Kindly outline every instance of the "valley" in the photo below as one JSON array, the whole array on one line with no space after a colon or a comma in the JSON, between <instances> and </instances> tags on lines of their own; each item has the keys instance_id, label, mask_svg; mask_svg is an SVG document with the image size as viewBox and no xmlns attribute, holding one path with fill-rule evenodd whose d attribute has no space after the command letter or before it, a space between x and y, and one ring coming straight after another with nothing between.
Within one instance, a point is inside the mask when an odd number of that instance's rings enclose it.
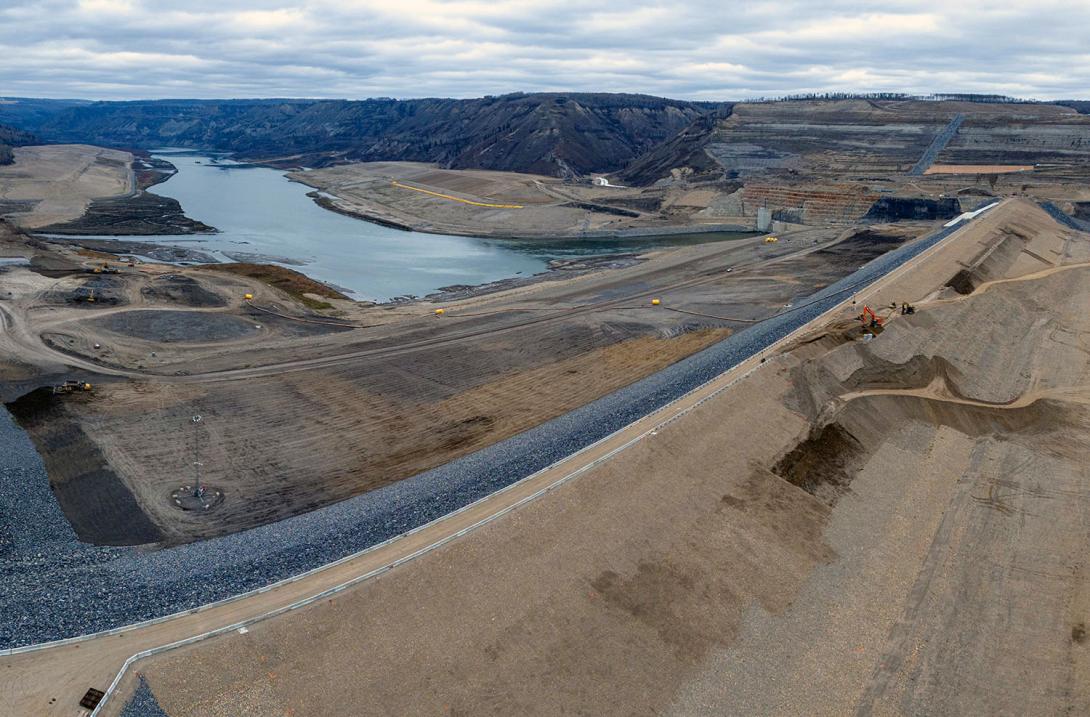
<instances>
[{"instance_id":1,"label":"valley","mask_svg":"<svg viewBox=\"0 0 1090 717\"><path fill-rule=\"evenodd\" d=\"M1 671L16 676L8 699L26 714L63 715L86 683L104 689L103 716L149 699L171 715L336 712L345 698L367 713L882 714L917 705L930 714L1082 712L1086 581L1082 578L1086 353L1081 280L1090 259L1090 117L1065 104L881 97L700 104L634 95L545 94L458 100L274 100L0 104L0 118L37 136L0 169L0 504ZM1010 676L1041 669L1040 686L1010 690Z\"/></svg>"}]
</instances>

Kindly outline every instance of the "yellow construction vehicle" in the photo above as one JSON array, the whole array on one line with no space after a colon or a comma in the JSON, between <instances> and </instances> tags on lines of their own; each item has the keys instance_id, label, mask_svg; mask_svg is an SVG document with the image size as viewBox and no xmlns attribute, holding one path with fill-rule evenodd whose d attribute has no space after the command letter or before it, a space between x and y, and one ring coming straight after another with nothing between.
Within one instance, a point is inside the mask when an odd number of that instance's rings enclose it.
<instances>
[{"instance_id":1,"label":"yellow construction vehicle","mask_svg":"<svg viewBox=\"0 0 1090 717\"><path fill-rule=\"evenodd\" d=\"M54 395L66 394L70 394L78 392L89 392L93 390L92 383L83 382L76 380L65 380L63 384L53 386L52 391Z\"/></svg>"},{"instance_id":2,"label":"yellow construction vehicle","mask_svg":"<svg viewBox=\"0 0 1090 717\"><path fill-rule=\"evenodd\" d=\"M764 242L769 244L778 242L778 237L773 236L769 236L764 239Z\"/></svg>"}]
</instances>

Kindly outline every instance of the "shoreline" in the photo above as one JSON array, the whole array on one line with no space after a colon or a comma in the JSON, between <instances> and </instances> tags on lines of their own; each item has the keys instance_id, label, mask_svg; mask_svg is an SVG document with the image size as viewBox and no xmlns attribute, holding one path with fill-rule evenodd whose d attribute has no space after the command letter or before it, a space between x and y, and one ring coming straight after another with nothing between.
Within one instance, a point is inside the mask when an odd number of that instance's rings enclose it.
<instances>
[{"instance_id":1,"label":"shoreline","mask_svg":"<svg viewBox=\"0 0 1090 717\"><path fill-rule=\"evenodd\" d=\"M29 233L38 235L79 236L184 236L217 234L219 230L200 221L189 218L178 200L146 191L150 188L167 181L179 171L170 161L152 157L150 153L142 150L129 151L132 156L129 167L133 188L129 193L112 197L91 200L80 217L66 222L38 227Z\"/></svg>"},{"instance_id":2,"label":"shoreline","mask_svg":"<svg viewBox=\"0 0 1090 717\"><path fill-rule=\"evenodd\" d=\"M714 224L668 225L653 227L630 227L621 229L589 231L576 233L564 233L510 232L498 233L476 232L455 227L431 228L406 223L383 216L345 207L337 203L337 199L321 195L324 190L297 179L288 178L314 189L306 194L321 208L349 217L400 230L427 234L457 236L472 238L498 240L567 241L581 239L598 240L642 238L724 233L742 233L761 234L755 227L738 224Z\"/></svg>"},{"instance_id":3,"label":"shoreline","mask_svg":"<svg viewBox=\"0 0 1090 717\"><path fill-rule=\"evenodd\" d=\"M201 265L211 267L225 262L222 257L182 244L219 233L217 229L188 218L179 201L145 191L168 180L180 171L172 162L152 156L147 150L133 150L131 163L134 191L127 195L92 202L83 216L66 224L46 226L29 233L39 239L122 256L136 256L143 260L179 266ZM306 194L318 207L354 219L401 231L502 241L567 242L624 240L726 233L752 235L758 234L752 228L735 224L674 225L569 233L521 232L498 234L468 231L444 231L345 207L339 198L306 181L287 174L283 168L273 168L290 181L311 188ZM481 283L440 287L424 295L404 294L379 301L351 298L355 302L382 305L447 302L479 297L507 290L641 263L641 256L660 247L635 247L604 248L605 253L568 260L554 260L547 268L530 275L517 274ZM326 284L308 274L305 266L278 256L232 256L233 261L292 266L310 279ZM154 243L140 240L145 237L159 239ZM250 162L254 166L265 166L260 162Z\"/></svg>"},{"instance_id":4,"label":"shoreline","mask_svg":"<svg viewBox=\"0 0 1090 717\"><path fill-rule=\"evenodd\" d=\"M663 249L655 248L644 252L623 252L567 259L553 259L545 270L530 275L517 275L472 285L454 285L443 287L422 296L404 295L378 302L353 298L351 290L331 284L309 275L305 270L306 266L285 267L333 290L345 295L345 299L363 305L389 306L422 303L450 302L478 297L550 281L562 280L595 272L626 268L646 261L647 254ZM212 270L231 263L221 261L202 251L185 247L145 242L139 240L93 236L68 235L60 236L31 234L34 239L66 245L74 245L88 250L113 254L119 257L133 256L158 263L183 267L198 267ZM279 267L287 261L253 261L248 263ZM178 242L195 241L187 238L179 238ZM241 256L236 262L246 263Z\"/></svg>"}]
</instances>

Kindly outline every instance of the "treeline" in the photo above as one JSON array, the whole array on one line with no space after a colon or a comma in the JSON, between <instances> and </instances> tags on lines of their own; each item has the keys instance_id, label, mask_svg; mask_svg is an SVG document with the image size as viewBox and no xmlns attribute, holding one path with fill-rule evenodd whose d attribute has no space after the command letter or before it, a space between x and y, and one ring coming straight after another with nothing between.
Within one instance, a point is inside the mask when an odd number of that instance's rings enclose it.
<instances>
[{"instance_id":1,"label":"treeline","mask_svg":"<svg viewBox=\"0 0 1090 717\"><path fill-rule=\"evenodd\" d=\"M866 93L830 92L824 93L807 93L770 97L761 97L745 100L746 103L771 103L801 101L826 101L849 100L906 100L915 99L909 94L888 92Z\"/></svg>"},{"instance_id":2,"label":"treeline","mask_svg":"<svg viewBox=\"0 0 1090 717\"><path fill-rule=\"evenodd\" d=\"M991 104L1038 104L1041 102L1035 99L1017 98L1003 95L987 94L973 94L936 94L920 97L917 99L937 101L952 101L969 102Z\"/></svg>"},{"instance_id":3,"label":"treeline","mask_svg":"<svg viewBox=\"0 0 1090 717\"><path fill-rule=\"evenodd\" d=\"M888 92L859 93L837 92L827 92L825 93L810 93L796 94L774 97L762 97L746 100L747 103L771 103L801 101L875 100L882 101L954 101L993 104L1038 104L1040 100L1017 98L1003 95L964 93L938 93L926 95L915 95L906 93Z\"/></svg>"},{"instance_id":4,"label":"treeline","mask_svg":"<svg viewBox=\"0 0 1090 717\"><path fill-rule=\"evenodd\" d=\"M1080 100L1065 100L1054 103L1063 106L1068 107L1075 110L1081 114L1090 114L1090 101Z\"/></svg>"},{"instance_id":5,"label":"treeline","mask_svg":"<svg viewBox=\"0 0 1090 717\"><path fill-rule=\"evenodd\" d=\"M0 125L0 166L13 164L14 160L14 156L12 146L18 146L36 143L36 139L32 134L4 125Z\"/></svg>"}]
</instances>

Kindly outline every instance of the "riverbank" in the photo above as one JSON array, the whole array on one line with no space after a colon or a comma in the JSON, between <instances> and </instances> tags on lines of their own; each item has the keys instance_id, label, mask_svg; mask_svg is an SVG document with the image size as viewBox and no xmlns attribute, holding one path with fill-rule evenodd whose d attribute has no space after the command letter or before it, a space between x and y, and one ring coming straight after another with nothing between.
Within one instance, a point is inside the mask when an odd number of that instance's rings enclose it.
<instances>
[{"instance_id":1,"label":"riverbank","mask_svg":"<svg viewBox=\"0 0 1090 717\"><path fill-rule=\"evenodd\" d=\"M71 221L39 227L36 231L46 234L74 236L169 236L216 233L216 228L186 216L180 202L175 199L146 191L151 187L164 183L177 174L178 168L168 161L143 151L132 154L130 168L135 186L132 192L114 197L92 199L82 215Z\"/></svg>"},{"instance_id":2,"label":"riverbank","mask_svg":"<svg viewBox=\"0 0 1090 717\"><path fill-rule=\"evenodd\" d=\"M514 289L530 287L539 283L569 279L595 272L622 269L636 265L647 260L648 254L637 254L627 253L568 260L551 260L547 271L528 276L517 276L476 285L457 285L442 287L437 291L422 298L409 300L438 304L480 297Z\"/></svg>"},{"instance_id":3,"label":"riverbank","mask_svg":"<svg viewBox=\"0 0 1090 717\"><path fill-rule=\"evenodd\" d=\"M449 170L417 162L373 162L341 165L321 169L290 172L286 177L317 190L307 195L325 209L386 226L418 232L482 238L529 240L612 239L683 234L756 231L753 217L727 216L707 212L718 191L681 189L649 190L565 182L552 177L482 170Z\"/></svg>"},{"instance_id":4,"label":"riverbank","mask_svg":"<svg viewBox=\"0 0 1090 717\"><path fill-rule=\"evenodd\" d=\"M708 233L713 229L737 229L732 225L703 226L699 235L683 227L635 227L621 231L587 231L578 236L551 236L528 224L531 230L486 239L413 230L411 226L344 208L330 197L289 178L279 171L190 152L168 152L133 160L141 186L155 185L155 194L145 192L143 202L161 196L173 206L149 205L144 217L131 217L135 199L117 200L105 211L97 211L108 203L96 203L85 217L60 229L52 238L90 250L177 264L234 262L285 265L360 301L407 303L423 297L466 297L593 271L630 265L634 259L617 255L637 255L681 245L739 239L753 233ZM527 207L554 199L535 197L537 177L518 176L506 195L512 205ZM212 234L192 233L214 226L219 230ZM201 219L195 225L181 210Z\"/></svg>"},{"instance_id":5,"label":"riverbank","mask_svg":"<svg viewBox=\"0 0 1090 717\"><path fill-rule=\"evenodd\" d=\"M39 227L36 232L58 235L79 236L171 236L216 233L216 229L202 222L189 218L177 200L141 190L132 194L108 199L92 200L82 216L67 222Z\"/></svg>"},{"instance_id":6,"label":"riverbank","mask_svg":"<svg viewBox=\"0 0 1090 717\"><path fill-rule=\"evenodd\" d=\"M378 211L369 211L344 205L340 198L324 195L317 190L307 194L319 207L342 215L403 231L460 236L474 238L491 239L495 238L516 240L537 241L583 239L618 239L696 234L737 233L748 233L756 231L751 224L735 223L659 225L643 227L632 227L604 230L569 232L508 231L501 236L493 231L444 226L442 231L425 221L402 218L395 219Z\"/></svg>"}]
</instances>

